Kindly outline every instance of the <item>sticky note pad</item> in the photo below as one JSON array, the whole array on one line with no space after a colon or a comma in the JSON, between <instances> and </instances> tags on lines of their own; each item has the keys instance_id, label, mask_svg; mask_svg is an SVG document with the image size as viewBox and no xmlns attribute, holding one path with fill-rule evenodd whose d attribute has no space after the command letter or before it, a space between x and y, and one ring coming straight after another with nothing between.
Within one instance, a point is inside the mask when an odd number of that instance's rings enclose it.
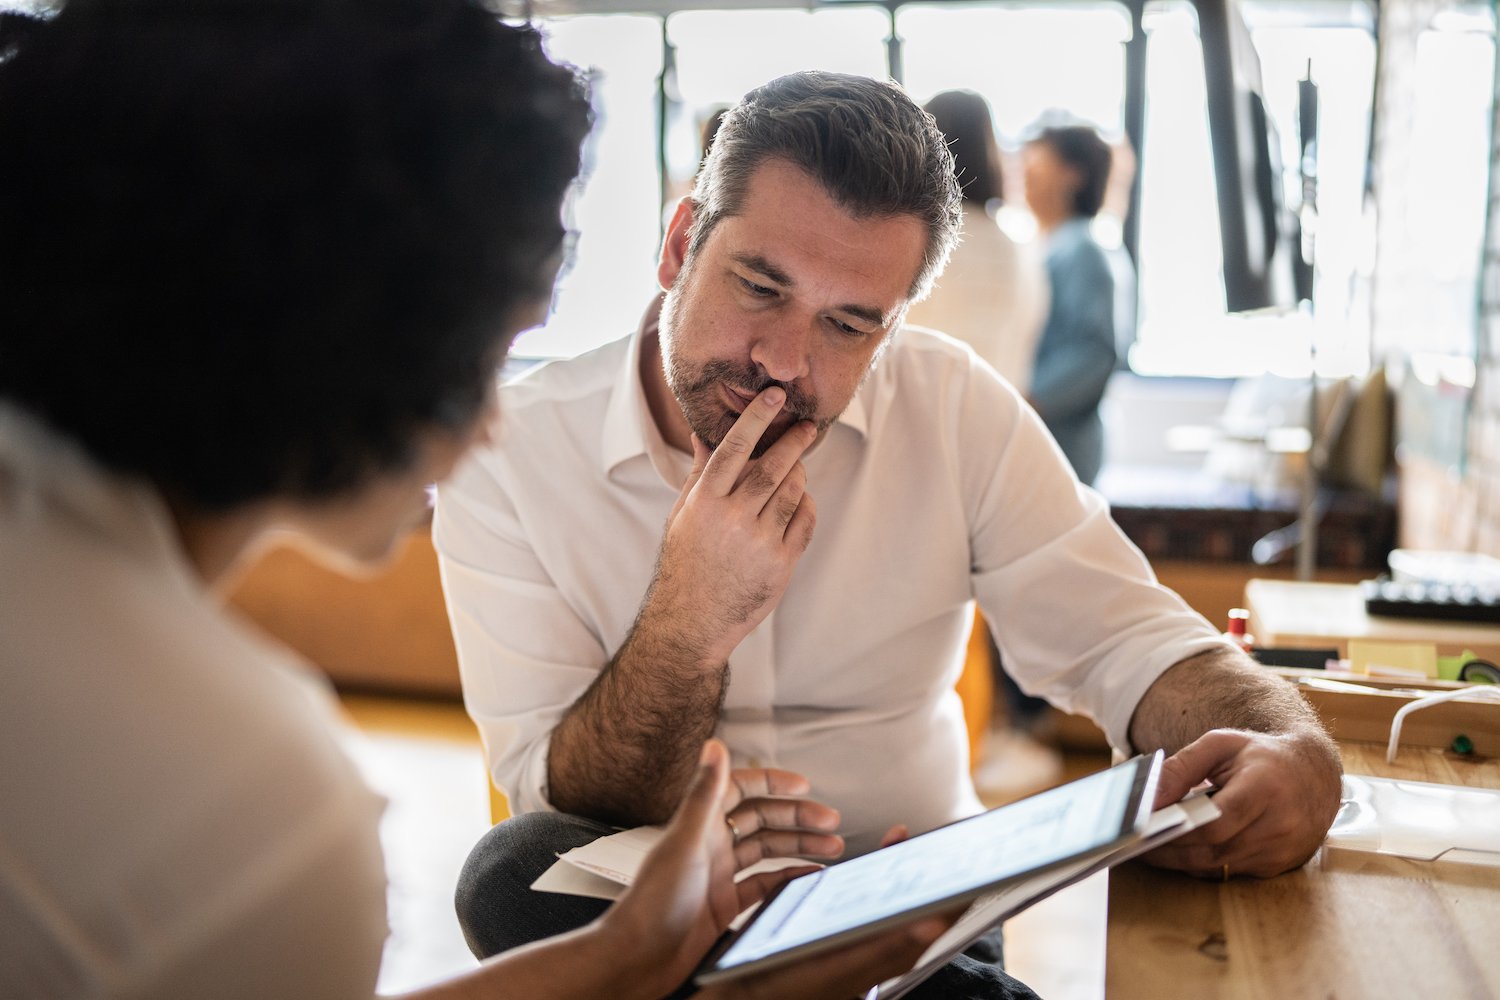
<instances>
[{"instance_id":1,"label":"sticky note pad","mask_svg":"<svg viewBox=\"0 0 1500 1000\"><path fill-rule=\"evenodd\" d=\"M1472 650L1466 649L1460 653L1452 656L1441 656L1437 658L1437 675L1440 680L1458 681L1461 668L1470 661L1479 658Z\"/></svg>"},{"instance_id":2,"label":"sticky note pad","mask_svg":"<svg viewBox=\"0 0 1500 1000\"><path fill-rule=\"evenodd\" d=\"M1422 678L1436 678L1438 674L1436 648L1435 644L1350 639L1348 646L1349 658L1352 672L1372 676Z\"/></svg>"}]
</instances>

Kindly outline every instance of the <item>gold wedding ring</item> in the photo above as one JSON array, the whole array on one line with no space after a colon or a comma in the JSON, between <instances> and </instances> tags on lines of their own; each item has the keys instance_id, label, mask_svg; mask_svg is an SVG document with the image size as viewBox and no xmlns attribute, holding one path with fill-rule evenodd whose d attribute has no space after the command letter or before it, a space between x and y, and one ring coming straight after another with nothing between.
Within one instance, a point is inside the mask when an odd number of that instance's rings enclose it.
<instances>
[{"instance_id":1,"label":"gold wedding ring","mask_svg":"<svg viewBox=\"0 0 1500 1000\"><path fill-rule=\"evenodd\" d=\"M740 838L740 833L732 818L726 814L725 818L725 822L732 835L733 840L737 843ZM1227 865L1226 867L1226 878L1227 876Z\"/></svg>"}]
</instances>

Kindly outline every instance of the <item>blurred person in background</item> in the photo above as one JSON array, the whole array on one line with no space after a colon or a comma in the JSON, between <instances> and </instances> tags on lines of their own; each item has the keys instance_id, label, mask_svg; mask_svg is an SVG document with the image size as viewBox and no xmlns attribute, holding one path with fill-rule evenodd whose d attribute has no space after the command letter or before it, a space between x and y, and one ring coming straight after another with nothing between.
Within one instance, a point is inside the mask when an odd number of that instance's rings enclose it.
<instances>
[{"instance_id":1,"label":"blurred person in background","mask_svg":"<svg viewBox=\"0 0 1500 1000\"><path fill-rule=\"evenodd\" d=\"M1033 247L1013 240L999 225L994 214L1003 200L1002 162L988 102L977 92L958 90L939 93L924 106L948 141L962 193L962 238L928 298L910 306L908 322L938 330L965 341L1006 380L1025 394L1050 298L1047 277ZM987 733L975 772L975 785L982 795L1005 799L1054 784L1063 772L1061 754L1038 739L1041 720L1047 719L1050 707L1044 700L1026 697L1002 668L1000 654L988 627L984 631L997 693L997 717Z\"/></svg>"},{"instance_id":2,"label":"blurred person in background","mask_svg":"<svg viewBox=\"0 0 1500 1000\"><path fill-rule=\"evenodd\" d=\"M1109 379L1117 365L1115 273L1108 252L1092 234L1092 222L1101 209L1111 169L1112 150L1093 127L1081 124L1046 126L1024 146L1025 199L1038 224L1045 250L1045 264L1051 290L1051 307L1037 347L1028 396L1082 482L1092 486L1103 462L1105 430L1098 411Z\"/></svg>"},{"instance_id":3,"label":"blurred person in background","mask_svg":"<svg viewBox=\"0 0 1500 1000\"><path fill-rule=\"evenodd\" d=\"M1004 199L1001 162L988 103L979 93L959 90L939 93L924 106L949 142L962 192L962 238L928 298L911 305L907 322L942 331L967 343L987 362L1024 394L1028 386L1037 342L1048 311L1048 280L1031 246L1015 241L998 225L994 214Z\"/></svg>"}]
</instances>

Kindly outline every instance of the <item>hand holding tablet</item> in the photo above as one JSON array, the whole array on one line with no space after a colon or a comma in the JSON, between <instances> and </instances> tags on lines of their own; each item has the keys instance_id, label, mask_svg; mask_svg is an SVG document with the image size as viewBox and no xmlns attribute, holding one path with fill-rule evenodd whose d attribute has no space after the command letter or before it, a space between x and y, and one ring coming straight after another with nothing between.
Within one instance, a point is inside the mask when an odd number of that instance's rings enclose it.
<instances>
[{"instance_id":1,"label":"hand holding tablet","mask_svg":"<svg viewBox=\"0 0 1500 1000\"><path fill-rule=\"evenodd\" d=\"M704 985L776 967L810 955L849 944L927 915L962 908L983 894L1090 857L1106 857L1142 838L1149 818L1162 757L1160 751L996 809L948 825L872 853L796 878L779 889L738 933L709 956L696 977Z\"/></svg>"}]
</instances>

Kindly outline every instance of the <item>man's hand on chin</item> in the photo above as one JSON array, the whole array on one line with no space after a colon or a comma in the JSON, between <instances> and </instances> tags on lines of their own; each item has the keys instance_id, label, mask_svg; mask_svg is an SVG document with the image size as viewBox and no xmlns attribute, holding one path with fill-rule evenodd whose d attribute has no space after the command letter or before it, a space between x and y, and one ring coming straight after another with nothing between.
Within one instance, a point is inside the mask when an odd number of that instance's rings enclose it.
<instances>
[{"instance_id":1,"label":"man's hand on chin","mask_svg":"<svg viewBox=\"0 0 1500 1000\"><path fill-rule=\"evenodd\" d=\"M752 451L785 402L785 392L775 385L764 390L749 404L717 448L711 451L694 435L694 464L667 522L655 576L637 625L664 631L694 650L702 662L722 664L733 650L776 606L789 582L793 569L813 536L816 506L806 490L806 473L800 457L816 438L814 424L804 421L793 426L759 458L751 458Z\"/></svg>"},{"instance_id":2,"label":"man's hand on chin","mask_svg":"<svg viewBox=\"0 0 1500 1000\"><path fill-rule=\"evenodd\" d=\"M750 458L754 447L785 402L784 390L774 386L757 395L712 453L694 436L695 463L667 523L655 575L634 626L607 667L554 729L547 762L550 799L555 808L624 825L664 822L692 780L699 747L713 734L728 684L727 664L733 651L778 603L813 532L815 515L800 457L817 435L811 422L796 423L759 458Z\"/></svg>"}]
</instances>

